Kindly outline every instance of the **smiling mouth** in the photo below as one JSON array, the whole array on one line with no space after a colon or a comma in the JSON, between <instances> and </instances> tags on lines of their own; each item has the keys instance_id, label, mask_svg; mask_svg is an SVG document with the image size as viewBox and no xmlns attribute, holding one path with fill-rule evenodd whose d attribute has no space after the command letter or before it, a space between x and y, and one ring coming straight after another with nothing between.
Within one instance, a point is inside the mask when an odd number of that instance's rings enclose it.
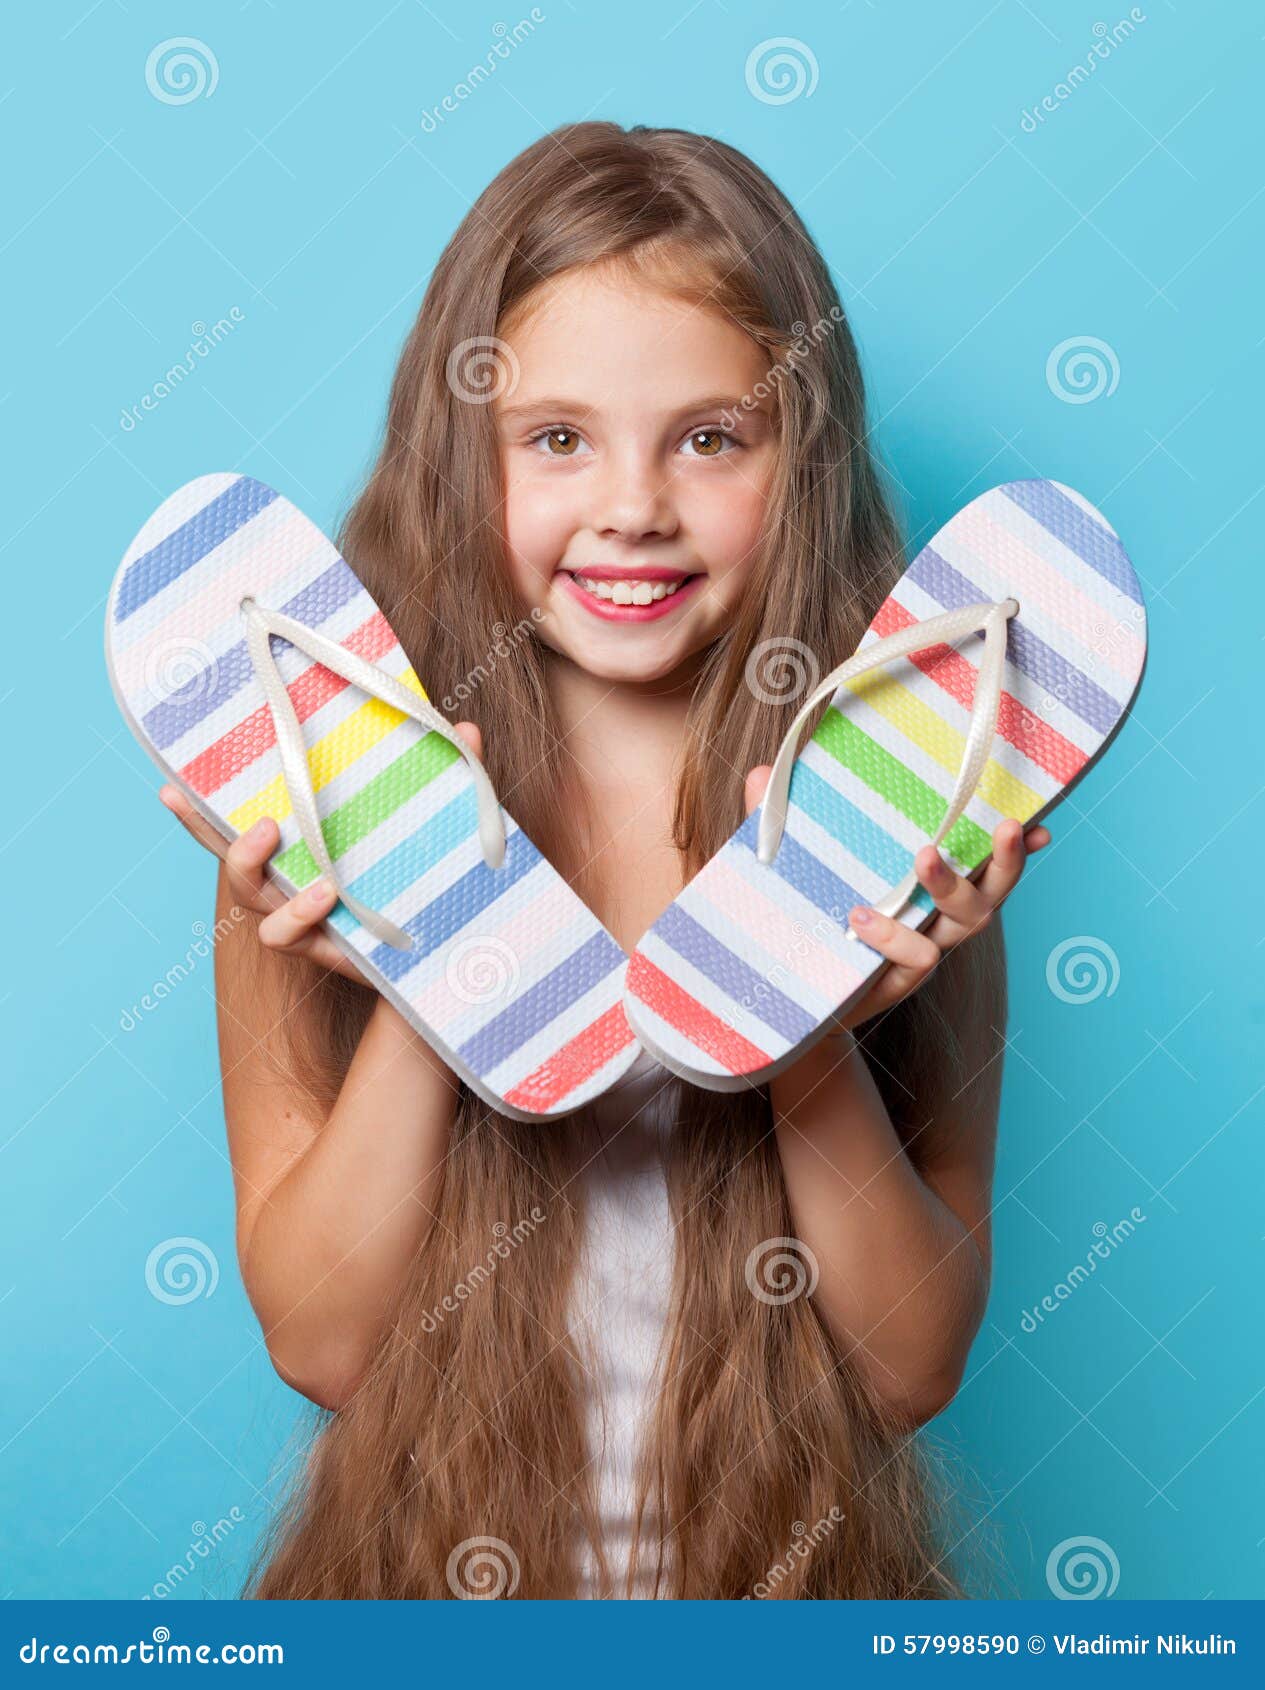
<instances>
[{"instance_id":1,"label":"smiling mouth","mask_svg":"<svg viewBox=\"0 0 1265 1690\"><path fill-rule=\"evenodd\" d=\"M578 572L564 571L581 590L600 600L620 606L645 606L671 596L696 576L686 573L669 577L650 576L609 579Z\"/></svg>"},{"instance_id":2,"label":"smiling mouth","mask_svg":"<svg viewBox=\"0 0 1265 1690\"><path fill-rule=\"evenodd\" d=\"M635 622L654 620L671 613L695 596L700 584L707 578L703 572L674 572L657 565L638 576L615 571L609 566L596 566L591 570L559 570L566 593L591 614L608 621Z\"/></svg>"}]
</instances>

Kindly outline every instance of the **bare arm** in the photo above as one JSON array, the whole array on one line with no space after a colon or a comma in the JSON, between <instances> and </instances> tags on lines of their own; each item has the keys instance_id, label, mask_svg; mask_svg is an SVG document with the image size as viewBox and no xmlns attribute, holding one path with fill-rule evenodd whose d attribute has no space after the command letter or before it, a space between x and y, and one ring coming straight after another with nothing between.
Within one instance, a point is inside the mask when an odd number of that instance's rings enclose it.
<instances>
[{"instance_id":1,"label":"bare arm","mask_svg":"<svg viewBox=\"0 0 1265 1690\"><path fill-rule=\"evenodd\" d=\"M270 817L229 846L170 785L159 794L188 831L220 860L216 905L216 999L226 1123L236 1197L238 1251L242 1275L274 1365L288 1384L326 1407L338 1408L355 1387L377 1340L386 1310L433 1222L459 1089L457 1079L384 998L377 998L334 1105L320 1108L300 1086L284 1083L264 1054L277 1040L293 994L294 970L314 986L327 969L364 979L321 928L334 899L305 892L288 901L263 870L279 842L279 828ZM479 751L478 729L460 722L458 728ZM227 919L234 908L248 912L248 919Z\"/></svg>"},{"instance_id":2,"label":"bare arm","mask_svg":"<svg viewBox=\"0 0 1265 1690\"><path fill-rule=\"evenodd\" d=\"M323 1117L303 1093L280 1084L261 1052L276 1032L284 1001L282 971L311 966L269 952L244 922L219 945L215 970L226 1124L237 1198L237 1239L242 1276L275 1367L288 1384L327 1407L337 1408L353 1390L374 1344L391 1298L430 1229L449 1141L456 1091L454 1077L388 1003L378 997L334 1107ZM230 906L225 870L221 870L216 917Z\"/></svg>"},{"instance_id":3,"label":"bare arm","mask_svg":"<svg viewBox=\"0 0 1265 1690\"><path fill-rule=\"evenodd\" d=\"M811 1252L820 1273L813 1300L843 1352L853 1357L882 1401L913 1427L936 1415L954 1396L987 1301L991 1266L991 1197L1000 1091L1002 1036L969 1009L955 1031L962 1044L968 1080L937 1120L936 1151L911 1161L850 1031L830 1035L769 1084L776 1134L796 1236ZM920 878L941 913L920 933L860 905L849 917L892 965L844 1020L844 1028L860 1025L918 988L948 949L982 931L1019 879L1027 856L1050 842L1050 830L1006 821L994 832L992 857L977 883L955 875L931 846L915 856ZM745 797L749 814L767 786L767 765L748 774Z\"/></svg>"},{"instance_id":4,"label":"bare arm","mask_svg":"<svg viewBox=\"0 0 1265 1690\"><path fill-rule=\"evenodd\" d=\"M858 1365L879 1397L913 1427L945 1408L955 1393L987 1300L990 1266L990 1197L996 1124L998 1062L987 1062L954 1103L946 1137L951 1149L919 1173L903 1147L860 1050L846 1033L826 1039L771 1084L776 1134L797 1238L811 1251L821 1273L813 1301L843 1351Z\"/></svg>"}]
</instances>

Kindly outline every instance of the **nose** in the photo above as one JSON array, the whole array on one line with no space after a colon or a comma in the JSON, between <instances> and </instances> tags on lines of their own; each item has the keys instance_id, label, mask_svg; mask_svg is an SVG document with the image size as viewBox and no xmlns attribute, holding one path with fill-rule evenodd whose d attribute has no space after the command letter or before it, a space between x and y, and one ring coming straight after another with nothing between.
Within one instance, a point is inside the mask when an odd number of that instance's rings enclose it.
<instances>
[{"instance_id":1,"label":"nose","mask_svg":"<svg viewBox=\"0 0 1265 1690\"><path fill-rule=\"evenodd\" d=\"M671 481L659 459L652 453L630 450L624 454L609 454L593 484L593 502L590 513L590 525L596 534L609 539L643 542L648 539L669 538L677 532L679 520Z\"/></svg>"}]
</instances>

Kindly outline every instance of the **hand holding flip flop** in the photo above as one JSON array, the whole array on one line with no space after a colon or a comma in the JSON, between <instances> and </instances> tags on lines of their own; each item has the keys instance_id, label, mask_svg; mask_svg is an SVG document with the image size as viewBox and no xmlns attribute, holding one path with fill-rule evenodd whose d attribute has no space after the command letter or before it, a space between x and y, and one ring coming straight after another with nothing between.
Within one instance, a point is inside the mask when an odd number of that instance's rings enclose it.
<instances>
[{"instance_id":1,"label":"hand holding flip flop","mask_svg":"<svg viewBox=\"0 0 1265 1690\"><path fill-rule=\"evenodd\" d=\"M1070 487L1037 479L1007 483L971 501L923 548L878 611L857 652L808 694L772 765L747 776L747 820L645 934L630 958L498 804L470 723L456 729L430 703L387 620L330 541L287 500L252 478L220 473L191 482L162 504L134 541L117 572L106 615L106 657L117 700L129 726L171 783L163 798L192 833L224 859L237 900L261 915L261 937L372 983L487 1103L522 1120L562 1117L607 1090L645 1047L672 1071L708 1089L739 1090L779 1074L834 1027L856 1025L913 991L948 947L978 929L1017 883L1027 854L1050 841L1039 822L1103 752L1128 714L1145 669L1146 613L1137 577L1107 520ZM801 748L806 721L827 700L826 714ZM495 965L465 970L473 954Z\"/></svg>"}]
</instances>

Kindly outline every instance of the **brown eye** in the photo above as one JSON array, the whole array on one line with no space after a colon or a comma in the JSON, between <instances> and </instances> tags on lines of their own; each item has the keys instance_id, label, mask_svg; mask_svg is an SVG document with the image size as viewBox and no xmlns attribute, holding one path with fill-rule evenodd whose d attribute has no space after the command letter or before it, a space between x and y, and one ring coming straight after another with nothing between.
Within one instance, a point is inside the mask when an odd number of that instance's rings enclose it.
<instances>
[{"instance_id":1,"label":"brown eye","mask_svg":"<svg viewBox=\"0 0 1265 1690\"><path fill-rule=\"evenodd\" d=\"M549 450L552 455L574 455L579 438L575 431L560 427L550 430L544 438L548 441Z\"/></svg>"},{"instance_id":2,"label":"brown eye","mask_svg":"<svg viewBox=\"0 0 1265 1690\"><path fill-rule=\"evenodd\" d=\"M705 430L696 432L690 437L695 456L715 456L721 454L725 437L720 431Z\"/></svg>"}]
</instances>

